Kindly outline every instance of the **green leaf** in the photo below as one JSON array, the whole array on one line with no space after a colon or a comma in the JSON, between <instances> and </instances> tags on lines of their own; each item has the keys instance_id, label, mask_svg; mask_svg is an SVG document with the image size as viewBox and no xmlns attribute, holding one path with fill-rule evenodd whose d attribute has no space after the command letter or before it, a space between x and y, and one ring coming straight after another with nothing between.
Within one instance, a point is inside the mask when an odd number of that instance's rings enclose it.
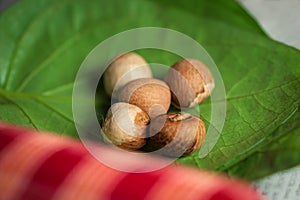
<instances>
[{"instance_id":1,"label":"green leaf","mask_svg":"<svg viewBox=\"0 0 300 200\"><path fill-rule=\"evenodd\" d=\"M299 142L296 126L299 121L298 115L300 102L300 51L274 41L267 37L260 28L235 1L193 1L187 2L135 0L129 1L99 1L93 0L86 2L75 0L42 0L37 2L33 0L25 0L17 3L0 16L0 120L44 130L53 131L68 135L77 136L72 116L71 99L74 79L80 65L89 52L100 42L113 35L131 28L150 26L156 26L174 29L190 36L202 44L217 64L223 78L227 95L227 117L221 137L211 152L203 159L199 159L197 152L190 156L178 160L178 162L209 169L227 172L231 174L253 179L272 172L300 163L297 149L294 150L296 138ZM156 62L172 65L179 57L166 53L158 53L150 50L140 53L150 62ZM209 127L210 123L210 103L220 103L209 100L200 105L201 116ZM97 103L99 115L104 116L109 100L103 95ZM257 169L250 177L244 166L254 164L261 162L261 169ZM269 165L265 160L270 154L280 160L271 160ZM158 70L154 73L161 78L163 72ZM290 162L280 162L290 155ZM291 127L287 124L296 124Z\"/></svg>"},{"instance_id":2,"label":"green leaf","mask_svg":"<svg viewBox=\"0 0 300 200\"><path fill-rule=\"evenodd\" d=\"M227 173L231 175L238 176L246 178L250 180L256 179L270 174L270 168L277 171L285 169L288 167L292 167L298 164L300 148L300 138L299 134L300 128L299 124L300 120L300 110L298 110L296 114L292 117L295 118L286 123L280 127L273 133L274 137L278 137L279 139L269 143L257 149L255 153L248 157L239 164L232 167L227 170ZM254 169L260 169L253 173Z\"/></svg>"}]
</instances>

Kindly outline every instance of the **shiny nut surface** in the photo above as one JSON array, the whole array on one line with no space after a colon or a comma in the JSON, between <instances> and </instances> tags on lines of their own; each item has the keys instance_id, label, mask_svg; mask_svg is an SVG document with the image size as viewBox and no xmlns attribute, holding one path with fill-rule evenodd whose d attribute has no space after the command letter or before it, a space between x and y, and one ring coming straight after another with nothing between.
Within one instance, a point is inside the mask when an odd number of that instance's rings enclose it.
<instances>
[{"instance_id":1,"label":"shiny nut surface","mask_svg":"<svg viewBox=\"0 0 300 200\"><path fill-rule=\"evenodd\" d=\"M178 108L182 108L183 109L193 107L202 102L209 96L214 88L214 80L212 75L208 68L201 62L195 59L184 59L175 63L168 71L165 76L164 80L166 81L172 92L172 101L174 105Z\"/></svg>"},{"instance_id":2,"label":"shiny nut surface","mask_svg":"<svg viewBox=\"0 0 300 200\"><path fill-rule=\"evenodd\" d=\"M145 145L146 131L146 127L150 120L147 114L142 110L136 106L126 103L114 103L108 111L105 119L102 126L102 133L104 138L106 142L111 143L117 146L125 149L132 150L138 149Z\"/></svg>"},{"instance_id":3,"label":"shiny nut surface","mask_svg":"<svg viewBox=\"0 0 300 200\"><path fill-rule=\"evenodd\" d=\"M121 55L115 58L113 62L109 65L105 72L103 76L104 87L107 94L111 96L114 90L118 91L117 90L122 87L127 83L133 80L140 78L150 78L152 77L152 73L150 68L145 60L139 55L135 53L131 52L129 52Z\"/></svg>"}]
</instances>

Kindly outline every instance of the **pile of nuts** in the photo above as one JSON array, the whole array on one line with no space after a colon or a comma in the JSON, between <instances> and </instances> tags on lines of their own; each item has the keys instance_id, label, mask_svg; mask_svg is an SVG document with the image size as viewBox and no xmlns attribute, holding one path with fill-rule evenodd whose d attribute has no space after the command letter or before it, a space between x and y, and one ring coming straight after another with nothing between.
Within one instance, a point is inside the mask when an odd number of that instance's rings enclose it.
<instances>
[{"instance_id":1,"label":"pile of nuts","mask_svg":"<svg viewBox=\"0 0 300 200\"><path fill-rule=\"evenodd\" d=\"M202 144L206 134L206 130L205 125L201 119L195 116L183 112L173 113L167 113L170 107L171 101L176 108L181 109L185 109L193 107L204 101L211 93L214 88L214 81L211 73L207 67L201 62L195 59L184 59L177 62L171 66L165 75L164 81L152 78L152 73L150 67L142 57L135 53L130 52L119 56L112 62L106 70L103 77L104 87L107 94L118 101L109 108L102 126L102 135L105 141L127 150L159 151L159 153L167 156L176 157L188 155L197 150Z\"/></svg>"}]
</instances>

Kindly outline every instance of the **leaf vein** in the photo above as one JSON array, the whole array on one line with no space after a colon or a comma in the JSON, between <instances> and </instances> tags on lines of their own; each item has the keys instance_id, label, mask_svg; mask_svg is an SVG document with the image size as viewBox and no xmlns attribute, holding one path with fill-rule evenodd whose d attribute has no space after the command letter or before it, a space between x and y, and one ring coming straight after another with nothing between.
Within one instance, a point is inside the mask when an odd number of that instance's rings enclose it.
<instances>
[{"instance_id":1,"label":"leaf vein","mask_svg":"<svg viewBox=\"0 0 300 200\"><path fill-rule=\"evenodd\" d=\"M27 112L21 107L23 106L21 106L11 99L8 97L3 95L1 96L10 102L18 108L24 115L29 121L29 122L35 129L39 129L38 128L35 124L31 118L29 114L27 114Z\"/></svg>"},{"instance_id":2,"label":"leaf vein","mask_svg":"<svg viewBox=\"0 0 300 200\"><path fill-rule=\"evenodd\" d=\"M45 9L47 10L40 10L33 18L25 27L25 28L22 33L17 39L15 42L15 45L10 58L9 59L9 65L8 65L6 74L4 79L3 86L4 89L8 89L8 85L10 76L13 66L13 64L14 62L19 49L20 49L19 47L22 41L27 33L30 29L30 28L40 17L44 15L48 12L55 6L57 6L56 4L52 4L52 6L49 6ZM60 2L62 2L61 0Z\"/></svg>"}]
</instances>

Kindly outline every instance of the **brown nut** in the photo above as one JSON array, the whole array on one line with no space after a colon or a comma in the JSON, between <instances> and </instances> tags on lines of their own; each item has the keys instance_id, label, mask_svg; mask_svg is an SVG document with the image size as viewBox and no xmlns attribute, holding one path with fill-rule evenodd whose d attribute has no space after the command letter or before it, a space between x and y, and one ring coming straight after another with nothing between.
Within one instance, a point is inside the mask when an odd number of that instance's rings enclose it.
<instances>
[{"instance_id":1,"label":"brown nut","mask_svg":"<svg viewBox=\"0 0 300 200\"><path fill-rule=\"evenodd\" d=\"M107 94L111 96L113 91L118 89L122 87L127 83L133 80L140 78L150 78L152 77L152 73L150 68L147 63L142 57L135 53L131 52L120 55L116 58L109 66L104 73L103 77L104 87Z\"/></svg>"},{"instance_id":2,"label":"brown nut","mask_svg":"<svg viewBox=\"0 0 300 200\"><path fill-rule=\"evenodd\" d=\"M201 62L195 59L184 59L179 61L172 66L168 71L165 76L165 80L169 86L171 90L172 94L172 101L175 107L183 109L193 107L202 102L209 96L214 88L214 80L211 73L207 67Z\"/></svg>"},{"instance_id":3,"label":"brown nut","mask_svg":"<svg viewBox=\"0 0 300 200\"><path fill-rule=\"evenodd\" d=\"M158 154L174 157L185 156L190 154L197 150L201 145L205 137L206 133L205 125L201 119L187 113L170 113L168 114L160 115L151 121L149 131L149 137L146 144L145 149L148 151L154 151L159 150Z\"/></svg>"},{"instance_id":4,"label":"brown nut","mask_svg":"<svg viewBox=\"0 0 300 200\"><path fill-rule=\"evenodd\" d=\"M157 79L145 78L134 80L125 85L120 92L118 100L121 102L126 102L135 105L139 107L143 110L152 118L161 114L167 113L170 106L171 100L171 93L169 88L166 83L162 81Z\"/></svg>"},{"instance_id":5,"label":"brown nut","mask_svg":"<svg viewBox=\"0 0 300 200\"><path fill-rule=\"evenodd\" d=\"M146 139L146 127L150 120L147 114L137 106L126 103L114 103L110 108L107 114L104 122L102 128L102 135L107 143L111 143L117 146L125 149L132 150L138 149L145 145Z\"/></svg>"}]
</instances>

